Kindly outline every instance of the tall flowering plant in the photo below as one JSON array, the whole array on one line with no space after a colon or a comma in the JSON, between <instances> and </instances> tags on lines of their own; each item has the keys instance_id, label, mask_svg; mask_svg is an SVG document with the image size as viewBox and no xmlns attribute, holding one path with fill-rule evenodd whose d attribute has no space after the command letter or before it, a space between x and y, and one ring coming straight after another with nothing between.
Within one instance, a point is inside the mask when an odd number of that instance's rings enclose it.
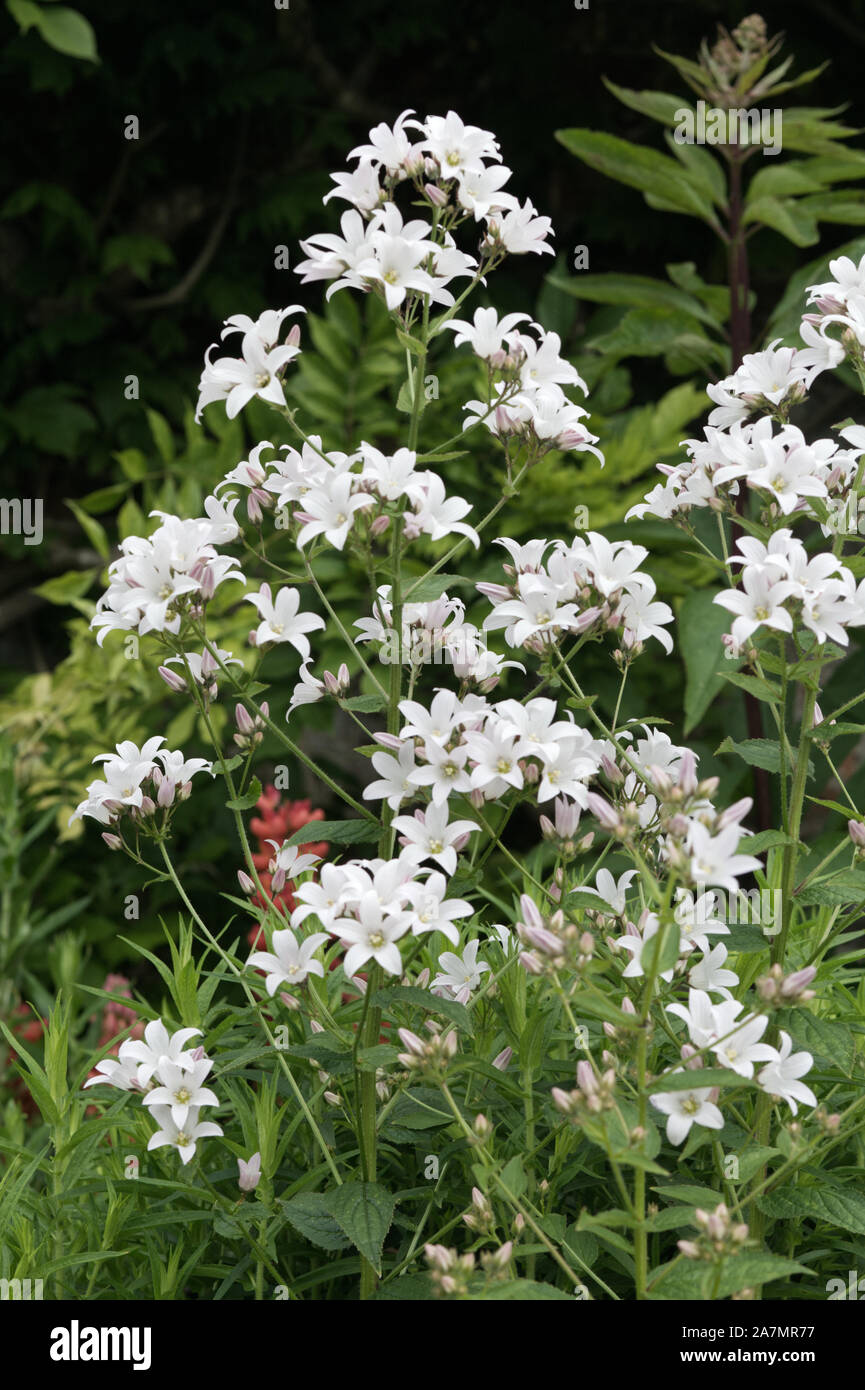
<instances>
[{"instance_id":1,"label":"tall flowering plant","mask_svg":"<svg viewBox=\"0 0 865 1390\"><path fill-rule=\"evenodd\" d=\"M817 1160L861 1131L863 1102L849 1030L831 1019L820 992L862 897L865 818L849 799L834 847L802 877L801 831L811 758L826 758L856 699L828 714L817 705L821 676L865 619L865 590L833 517L861 493L865 429L852 425L812 445L788 418L821 373L848 356L863 375L865 264L833 263L834 282L814 287L803 349L769 348L712 389L709 427L635 511L683 525L719 572L718 602L731 612L729 676L769 705L778 738L727 750L776 773L779 828L756 836L747 828L751 799L720 804L718 777L701 777L696 754L650 722L619 717L631 666L672 652L674 611L656 594L645 547L594 532L520 542L495 533L497 516L550 449L603 456L575 394L587 390L555 335L523 314L466 305L510 255L550 253L551 222L515 195L495 137L450 113L420 121L408 110L352 151L325 198L347 203L338 228L302 242L301 282L383 299L405 355L404 443L391 455L362 439L351 453L334 452L285 399L283 384L302 350L301 305L229 318L201 373L199 408L238 414L255 396L271 405L278 442L262 441L221 480L196 519L158 513L152 535L124 540L92 622L100 643L117 631L147 636L177 697L193 701L212 743L207 758L165 748L161 735L111 751L75 814L99 822L106 843L173 885L192 931L174 951L171 1029L155 1017L87 1082L135 1092L150 1122L147 1150L175 1148L192 1178L218 1193L215 1149L228 1146L255 1213L241 1228L253 1251L257 1297L266 1275L293 1294L290 1249L354 1250L361 1298L395 1287L409 1297L737 1298L806 1273L782 1227L818 1209L808 1176ZM248 958L233 925L202 918L170 853L174 817L206 777L221 779L240 842L240 893L225 891L232 912L252 919ZM264 729L344 807L344 819L291 818L268 836L278 806L253 775ZM304 751L304 707L329 700L358 725L369 775L354 791ZM474 355L478 384L459 438L436 441L428 374L445 350ZM483 518L452 490L460 459L476 448L497 451L501 496ZM338 613L318 564L335 551L360 563L370 591L350 625ZM221 651L209 634L212 605L250 603L250 654ZM591 642L613 662L620 690L609 714L581 683L581 653ZM498 573L477 583L472 622L454 590L487 542ZM297 654L294 689L267 688L267 651L278 645ZM210 709L224 695L237 702L234 748L217 737ZM315 648L325 631L346 647L339 672L321 671ZM719 544L707 546L692 524L696 508L715 512ZM264 816L251 846L243 813L257 803Z\"/></svg>"}]
</instances>

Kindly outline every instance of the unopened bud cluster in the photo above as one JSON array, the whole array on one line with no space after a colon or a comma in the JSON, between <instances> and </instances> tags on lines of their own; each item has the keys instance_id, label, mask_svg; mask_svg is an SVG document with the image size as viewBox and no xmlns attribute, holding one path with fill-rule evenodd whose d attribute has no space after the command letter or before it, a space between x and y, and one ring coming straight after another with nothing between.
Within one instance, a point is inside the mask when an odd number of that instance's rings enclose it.
<instances>
[{"instance_id":1,"label":"unopened bud cluster","mask_svg":"<svg viewBox=\"0 0 865 1390\"><path fill-rule=\"evenodd\" d=\"M745 1223L735 1223L725 1204L721 1203L711 1212L699 1208L695 1210L694 1220L699 1232L697 1240L683 1240L678 1242L679 1251L687 1258L714 1262L726 1256L739 1252L748 1240L749 1228Z\"/></svg>"}]
</instances>

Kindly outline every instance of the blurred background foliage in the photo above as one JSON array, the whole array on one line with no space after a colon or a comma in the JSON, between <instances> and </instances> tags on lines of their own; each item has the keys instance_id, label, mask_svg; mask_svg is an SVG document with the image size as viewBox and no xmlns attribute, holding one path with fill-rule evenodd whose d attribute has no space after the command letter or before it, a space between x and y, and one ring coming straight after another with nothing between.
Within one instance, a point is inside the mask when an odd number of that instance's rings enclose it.
<instances>
[{"instance_id":1,"label":"blurred background foliage","mask_svg":"<svg viewBox=\"0 0 865 1390\"><path fill-rule=\"evenodd\" d=\"M2 747L2 973L42 1009L58 967L50 952L81 947L90 984L121 964L132 973L123 905L131 892L142 897L135 937L148 947L163 941L158 914L174 907L160 888L145 889L132 865L66 826L96 753L121 738L165 732L168 743L198 754L207 745L192 710L161 684L145 642L136 660L113 638L100 650L86 627L113 548L121 538L148 530L153 507L194 516L217 481L277 426L259 401L233 423L212 408L201 428L192 418L203 354L227 315L299 302L306 306L302 357L288 384L306 427L334 447L401 443L394 404L404 365L379 302L341 293L325 308L319 285L301 287L277 250L298 261L297 238L335 227L342 204L320 204L330 179L371 125L412 106L422 114L451 108L497 134L517 192L553 218L558 258L518 257L498 273L490 295L501 311L526 309L558 334L590 386L591 424L608 459L602 473L591 456L548 456L501 515L502 535L572 535L575 507L587 508L589 526L646 543L661 596L677 607L677 655L659 662L652 643L631 677L622 713L670 720L674 739L687 724L706 771L723 775L721 797L747 792L751 770L713 757L722 736L746 733L739 693L707 679L725 616L711 606L710 574L684 535L663 523L621 524L627 510L706 417L705 381L730 369L727 250L711 224L723 220L724 174L714 152L670 143L670 102L692 103L696 94L663 53L693 56L720 19L732 28L751 7L676 0L657 6L600 0L579 11L567 0L469 10L452 0L425 7L386 0L229 4L89 0L79 9L9 0L0 20L0 71L9 102L0 221L0 318L5 347L0 373L1 495L44 499L44 542L0 537L0 724ZM749 228L750 346L796 335L805 285L824 278L831 254L865 252L860 87L865 31L864 0L835 5L788 0L761 6L771 33L786 31L784 51L813 82L771 104L809 103L790 150L748 166L758 178ZM217 785L196 793L178 820L178 854L205 909L225 915L219 893L237 853ZM452 352L432 362L439 384L423 423L429 446L455 433L478 378L470 354ZM304 743L328 769L350 777L356 731L324 705L304 712ZM444 478L483 514L499 491L498 458L478 442L468 457L443 464ZM823 377L799 424L822 433L858 408L844 372ZM346 622L357 616L358 580L336 556L319 574ZM265 659L275 717L282 720L297 665L276 651ZM244 659L249 618L226 596L213 633ZM611 706L618 677L607 655L589 651L581 679ZM861 685L861 647L836 668L828 708ZM839 740L841 765L854 795L865 791L855 746ZM335 670L344 653L332 640L316 648L321 665ZM291 794L329 801L291 767ZM471 570L472 579L500 577L495 556ZM231 701L223 697L222 729L229 738ZM264 777L279 754L265 741Z\"/></svg>"}]
</instances>

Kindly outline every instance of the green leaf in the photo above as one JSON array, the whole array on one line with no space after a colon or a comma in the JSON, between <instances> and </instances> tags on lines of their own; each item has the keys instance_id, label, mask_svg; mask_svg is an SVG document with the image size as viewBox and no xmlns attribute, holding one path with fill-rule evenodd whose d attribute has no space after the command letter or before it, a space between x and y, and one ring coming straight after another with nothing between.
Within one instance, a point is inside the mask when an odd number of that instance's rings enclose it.
<instances>
[{"instance_id":1,"label":"green leaf","mask_svg":"<svg viewBox=\"0 0 865 1390\"><path fill-rule=\"evenodd\" d=\"M865 1235L865 1197L851 1188L842 1190L825 1185L825 1180L821 1180L820 1186L799 1186L768 1193L756 1198L760 1209L772 1218L798 1221L808 1218L827 1223L831 1226L860 1235Z\"/></svg>"},{"instance_id":2,"label":"green leaf","mask_svg":"<svg viewBox=\"0 0 865 1390\"><path fill-rule=\"evenodd\" d=\"M383 1244L393 1218L394 1199L386 1190L376 1183L349 1181L325 1195L327 1209L339 1227L377 1272L381 1274L381 1256Z\"/></svg>"},{"instance_id":3,"label":"green leaf","mask_svg":"<svg viewBox=\"0 0 865 1390\"><path fill-rule=\"evenodd\" d=\"M400 343L416 356L423 357L426 355L426 349L422 343L407 333L397 328L397 337Z\"/></svg>"},{"instance_id":4,"label":"green leaf","mask_svg":"<svg viewBox=\"0 0 865 1390\"><path fill-rule=\"evenodd\" d=\"M701 345L706 360L721 359L723 350L703 334L695 317L671 309L659 308L637 308L628 311L614 328L593 340L593 347L599 351L618 357L633 356L658 356L673 349L682 338Z\"/></svg>"},{"instance_id":5,"label":"green leaf","mask_svg":"<svg viewBox=\"0 0 865 1390\"><path fill-rule=\"evenodd\" d=\"M228 809L239 811L247 810L255 806L262 795L262 787L259 778L253 778L248 791L241 796L227 802Z\"/></svg>"},{"instance_id":6,"label":"green leaf","mask_svg":"<svg viewBox=\"0 0 865 1390\"><path fill-rule=\"evenodd\" d=\"M553 273L548 278L548 284L577 298L597 303L626 305L630 307L675 310L712 325L717 325L717 319L695 295L662 280L646 276L614 273L604 274L584 274L568 277Z\"/></svg>"},{"instance_id":7,"label":"green leaf","mask_svg":"<svg viewBox=\"0 0 865 1390\"><path fill-rule=\"evenodd\" d=\"M749 739L736 743L728 735L715 751L717 755L730 752L734 753L750 765L774 772L780 772L780 745L776 742L765 739Z\"/></svg>"},{"instance_id":8,"label":"green leaf","mask_svg":"<svg viewBox=\"0 0 865 1390\"><path fill-rule=\"evenodd\" d=\"M819 241L816 219L800 202L789 198L783 199L766 196L755 200L747 206L743 218L743 225L756 223L773 229L797 246L813 245Z\"/></svg>"},{"instance_id":9,"label":"green leaf","mask_svg":"<svg viewBox=\"0 0 865 1390\"><path fill-rule=\"evenodd\" d=\"M747 837L747 847L749 853L759 854L769 849L794 843L793 839L783 831L775 829L769 829L757 833L752 836Z\"/></svg>"},{"instance_id":10,"label":"green leaf","mask_svg":"<svg viewBox=\"0 0 865 1390\"><path fill-rule=\"evenodd\" d=\"M64 499L65 503L81 526L94 548L103 559L107 560L109 556L109 542L104 529L99 522L85 512L78 503L71 499Z\"/></svg>"},{"instance_id":11,"label":"green leaf","mask_svg":"<svg viewBox=\"0 0 865 1390\"><path fill-rule=\"evenodd\" d=\"M50 47L69 56L95 62L99 62L94 31L89 21L77 11L52 4L50 8L39 8L39 15L36 23L43 38Z\"/></svg>"},{"instance_id":12,"label":"green leaf","mask_svg":"<svg viewBox=\"0 0 865 1390\"><path fill-rule=\"evenodd\" d=\"M83 571L73 570L48 580L34 588L33 592L53 604L64 606L84 596L90 588L98 571L92 570Z\"/></svg>"},{"instance_id":13,"label":"green leaf","mask_svg":"<svg viewBox=\"0 0 865 1390\"><path fill-rule=\"evenodd\" d=\"M485 1285L482 1295L475 1301L509 1301L513 1300L524 1301L552 1300L573 1302L573 1295L553 1285L527 1279L514 1279Z\"/></svg>"},{"instance_id":14,"label":"green leaf","mask_svg":"<svg viewBox=\"0 0 865 1390\"><path fill-rule=\"evenodd\" d=\"M757 677L735 671L719 671L718 675L725 681L729 682L751 694L757 699L770 704L777 704L780 700L780 691L768 682Z\"/></svg>"},{"instance_id":15,"label":"green leaf","mask_svg":"<svg viewBox=\"0 0 865 1390\"><path fill-rule=\"evenodd\" d=\"M474 585L476 580L471 577L448 573L438 572L432 575L422 577L407 585L403 596L405 601L413 603L422 603L431 602L438 598L450 587L464 587Z\"/></svg>"},{"instance_id":16,"label":"green leaf","mask_svg":"<svg viewBox=\"0 0 865 1390\"><path fill-rule=\"evenodd\" d=\"M434 1014L439 1014L455 1024L458 1030L469 1036L473 1035L474 1030L471 1015L465 1006L456 1001L443 998L418 987L397 985L387 987L377 992L372 1001L373 1004L389 1011L393 1006L400 1003L417 1007Z\"/></svg>"},{"instance_id":17,"label":"green leaf","mask_svg":"<svg viewBox=\"0 0 865 1390\"><path fill-rule=\"evenodd\" d=\"M168 464L174 460L175 452L173 435L170 426L163 416L154 410L147 408L146 415L153 439L163 463Z\"/></svg>"},{"instance_id":18,"label":"green leaf","mask_svg":"<svg viewBox=\"0 0 865 1390\"><path fill-rule=\"evenodd\" d=\"M680 124L682 111L689 109L680 96L664 92L648 90L637 91L618 86L604 76L602 80L609 91L623 104L665 125L674 126Z\"/></svg>"},{"instance_id":19,"label":"green leaf","mask_svg":"<svg viewBox=\"0 0 865 1390\"><path fill-rule=\"evenodd\" d=\"M329 1210L330 1194L300 1193L282 1203L283 1210L290 1224L302 1235L320 1248L330 1251L345 1250L350 1243L339 1224Z\"/></svg>"},{"instance_id":20,"label":"green leaf","mask_svg":"<svg viewBox=\"0 0 865 1390\"><path fill-rule=\"evenodd\" d=\"M840 906L865 902L865 871L848 869L824 880L811 881L801 892L796 893L797 901L807 905L817 905Z\"/></svg>"},{"instance_id":21,"label":"green leaf","mask_svg":"<svg viewBox=\"0 0 865 1390\"><path fill-rule=\"evenodd\" d=\"M726 1298L743 1289L753 1287L795 1274L812 1274L806 1266L792 1260L763 1252L747 1252L729 1257L724 1261L715 1298ZM662 1267L650 1275L648 1299L671 1300L702 1300L711 1297L704 1290L706 1267L699 1262L681 1261ZM710 1282L714 1287L714 1272L710 1272Z\"/></svg>"},{"instance_id":22,"label":"green leaf","mask_svg":"<svg viewBox=\"0 0 865 1390\"><path fill-rule=\"evenodd\" d=\"M322 841L334 844L344 844L370 842L376 840L381 832L381 827L377 821L359 818L355 820L343 821L310 821L285 841L284 845L290 846Z\"/></svg>"},{"instance_id":23,"label":"green leaf","mask_svg":"<svg viewBox=\"0 0 865 1390\"><path fill-rule=\"evenodd\" d=\"M834 1020L827 1019L804 1008L784 1010L779 1017L779 1026L788 1032L798 1047L807 1051L830 1068L840 1070L848 1075L852 1074L855 1058L855 1038L847 1024Z\"/></svg>"},{"instance_id":24,"label":"green leaf","mask_svg":"<svg viewBox=\"0 0 865 1390\"><path fill-rule=\"evenodd\" d=\"M605 133L575 128L556 131L556 139L571 152L590 166L609 177L637 189L650 196L662 199L670 208L702 219L714 227L718 226L712 203L673 159L654 150Z\"/></svg>"},{"instance_id":25,"label":"green leaf","mask_svg":"<svg viewBox=\"0 0 865 1390\"><path fill-rule=\"evenodd\" d=\"M715 590L695 590L685 597L678 614L678 637L686 671L686 682L684 702L685 722L684 732L686 736L699 722L714 698L723 687L724 679L718 672L718 664L724 661L722 636L727 630L729 615L714 602Z\"/></svg>"},{"instance_id":26,"label":"green leaf","mask_svg":"<svg viewBox=\"0 0 865 1390\"><path fill-rule=\"evenodd\" d=\"M343 707L348 710L352 710L361 713L372 713L380 711L386 708L387 702L383 695L375 693L346 698L341 702Z\"/></svg>"}]
</instances>

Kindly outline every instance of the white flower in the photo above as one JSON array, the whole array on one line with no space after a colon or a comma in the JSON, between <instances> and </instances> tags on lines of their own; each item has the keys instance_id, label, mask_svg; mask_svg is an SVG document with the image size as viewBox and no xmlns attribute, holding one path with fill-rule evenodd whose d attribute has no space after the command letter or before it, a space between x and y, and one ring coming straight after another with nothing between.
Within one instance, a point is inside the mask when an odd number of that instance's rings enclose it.
<instances>
[{"instance_id":1,"label":"white flower","mask_svg":"<svg viewBox=\"0 0 865 1390\"><path fill-rule=\"evenodd\" d=\"M709 1098L713 1094L712 1089L695 1085L693 1089L652 1094L650 1100L653 1106L667 1116L666 1134L670 1144L679 1145L687 1138L693 1123L714 1130L723 1129L724 1121L720 1110ZM698 1071L694 1073L696 1079L700 1076Z\"/></svg>"},{"instance_id":2,"label":"white flower","mask_svg":"<svg viewBox=\"0 0 865 1390\"><path fill-rule=\"evenodd\" d=\"M444 952L438 957L439 972L433 980L430 987L432 992L437 992L465 1003L480 985L483 973L490 970L490 966L485 962L477 960L477 954L481 943L477 938L467 944L461 957L453 952Z\"/></svg>"},{"instance_id":3,"label":"white flower","mask_svg":"<svg viewBox=\"0 0 865 1390\"><path fill-rule=\"evenodd\" d=\"M713 1049L721 1065L728 1067L743 1077L750 1078L754 1076L754 1061L771 1061L776 1055L775 1049L760 1041L768 1024L767 1015L752 1015L745 1018L732 1034L722 1039Z\"/></svg>"},{"instance_id":4,"label":"white flower","mask_svg":"<svg viewBox=\"0 0 865 1390\"><path fill-rule=\"evenodd\" d=\"M272 938L273 952L256 951L248 959L247 966L267 972L265 984L268 995L273 996L280 984L300 985L311 973L323 978L323 964L314 958L314 953L328 938L326 933L314 933L300 943L290 929L275 930Z\"/></svg>"},{"instance_id":5,"label":"white flower","mask_svg":"<svg viewBox=\"0 0 865 1390\"><path fill-rule=\"evenodd\" d=\"M191 1065L184 1067L166 1057L161 1057L157 1069L157 1079L161 1083L142 1097L143 1104L149 1107L154 1105L168 1107L172 1121L181 1130L186 1124L191 1108L197 1109L204 1105L219 1105L218 1098L213 1091L203 1085L213 1065L212 1059L204 1058L194 1061Z\"/></svg>"},{"instance_id":6,"label":"white flower","mask_svg":"<svg viewBox=\"0 0 865 1390\"><path fill-rule=\"evenodd\" d=\"M335 549L342 550L357 510L375 504L372 496L365 492L351 493L355 478L348 472L327 479L322 485L311 490L303 499L303 525L297 537L297 544L301 549L314 537L322 534Z\"/></svg>"},{"instance_id":7,"label":"white flower","mask_svg":"<svg viewBox=\"0 0 865 1390\"><path fill-rule=\"evenodd\" d=\"M241 345L242 356L238 358L223 357L211 362L207 354L199 386L199 398L196 414L198 420L204 407L213 400L224 399L228 418L233 419L254 396L279 406L285 406L285 399L279 374L282 368L301 352L295 344L268 349L256 331L244 333Z\"/></svg>"},{"instance_id":8,"label":"white flower","mask_svg":"<svg viewBox=\"0 0 865 1390\"><path fill-rule=\"evenodd\" d=\"M397 941L409 930L410 918L407 913L386 914L376 892L370 891L362 893L358 905L358 919L343 917L336 919L331 930L351 944L343 960L343 967L346 977L352 977L370 958L379 963L387 974L396 975L402 971L402 961Z\"/></svg>"},{"instance_id":9,"label":"white flower","mask_svg":"<svg viewBox=\"0 0 865 1390\"><path fill-rule=\"evenodd\" d=\"M480 827L472 821L462 820L448 822L448 807L446 803L439 806L430 803L424 811L417 810L414 816L398 816L393 819L392 826L408 844L407 853L421 860L430 857L449 874L455 873L457 865L457 844Z\"/></svg>"},{"instance_id":10,"label":"white flower","mask_svg":"<svg viewBox=\"0 0 865 1390\"><path fill-rule=\"evenodd\" d=\"M439 164L443 178L459 178L469 171L484 170L484 160L500 161L500 155L497 141L492 133L464 123L457 113L451 110L446 116L427 116L425 123L426 138L422 145Z\"/></svg>"},{"instance_id":11,"label":"white flower","mask_svg":"<svg viewBox=\"0 0 865 1390\"><path fill-rule=\"evenodd\" d=\"M798 1101L815 1107L817 1099L813 1091L799 1079L813 1066L813 1057L809 1052L792 1053L792 1040L786 1032L780 1031L780 1046L773 1058L757 1075L758 1085L770 1095L787 1101L793 1114L797 1113Z\"/></svg>"},{"instance_id":12,"label":"white flower","mask_svg":"<svg viewBox=\"0 0 865 1390\"><path fill-rule=\"evenodd\" d=\"M184 1045L194 1036L201 1035L202 1030L198 1028L183 1028L170 1035L161 1020L154 1020L147 1024L144 1031L144 1040L131 1040L124 1044L125 1054L139 1064L138 1081L144 1087L159 1068L161 1059L165 1058L185 1069L191 1069L195 1060L191 1051L184 1051Z\"/></svg>"},{"instance_id":13,"label":"white flower","mask_svg":"<svg viewBox=\"0 0 865 1390\"><path fill-rule=\"evenodd\" d=\"M474 354L483 359L489 359L499 352L508 334L512 332L518 323L529 320L530 316L525 313L510 313L499 320L496 309L480 307L475 310L472 322L456 319L448 320L443 327L455 333L454 346L470 343Z\"/></svg>"},{"instance_id":14,"label":"white flower","mask_svg":"<svg viewBox=\"0 0 865 1390\"><path fill-rule=\"evenodd\" d=\"M427 761L425 765L418 766L409 775L408 780L413 787L431 786L433 802L438 805L445 803L452 792L467 792L471 790L471 777L465 765L469 751L465 745L458 745L450 751L437 742L428 742L424 745L423 754Z\"/></svg>"},{"instance_id":15,"label":"white flower","mask_svg":"<svg viewBox=\"0 0 865 1390\"><path fill-rule=\"evenodd\" d=\"M142 1089L138 1079L139 1065L135 1057L128 1053L128 1039L119 1047L117 1058L109 1057L97 1062L95 1068L98 1075L90 1077L84 1084L84 1089L99 1084L107 1084L125 1091Z\"/></svg>"},{"instance_id":16,"label":"white flower","mask_svg":"<svg viewBox=\"0 0 865 1390\"><path fill-rule=\"evenodd\" d=\"M411 886L410 896L411 912L411 930L415 936L440 930L455 945L459 943L459 932L454 924L455 920L472 916L474 910L468 901L457 899L445 900L447 881L444 874L433 871L423 884L418 883Z\"/></svg>"},{"instance_id":17,"label":"white flower","mask_svg":"<svg viewBox=\"0 0 865 1390\"><path fill-rule=\"evenodd\" d=\"M774 581L771 572L745 568L742 573L742 588L723 592L715 596L714 602L737 615L731 627L731 634L737 646L741 646L761 624L783 632L792 632L792 617L783 605L790 596L795 594L796 586L788 581Z\"/></svg>"},{"instance_id":18,"label":"white flower","mask_svg":"<svg viewBox=\"0 0 865 1390\"><path fill-rule=\"evenodd\" d=\"M147 1144L148 1151L167 1145L175 1146L184 1165L188 1163L194 1155L197 1141L203 1138L221 1136L224 1132L219 1125L211 1121L199 1122L199 1109L194 1107L190 1108L183 1128L179 1128L173 1121L170 1106L154 1106L152 1113L160 1127L151 1137Z\"/></svg>"},{"instance_id":19,"label":"white flower","mask_svg":"<svg viewBox=\"0 0 865 1390\"><path fill-rule=\"evenodd\" d=\"M737 877L763 866L761 861L753 856L741 855L736 852L742 836L741 828L737 825L727 826L714 837L702 822L694 821L689 828L688 845L691 856L690 867L691 875L695 883L726 888L733 892L738 890Z\"/></svg>"},{"instance_id":20,"label":"white flower","mask_svg":"<svg viewBox=\"0 0 865 1390\"><path fill-rule=\"evenodd\" d=\"M266 643L290 643L300 654L304 663L310 658L310 644L305 634L325 627L324 620L317 614L304 614L299 612L300 596L298 589L287 587L280 588L274 600L269 584L264 583L257 594L246 595L244 599L255 606L262 620L255 632L256 645L260 646Z\"/></svg>"},{"instance_id":21,"label":"white flower","mask_svg":"<svg viewBox=\"0 0 865 1390\"><path fill-rule=\"evenodd\" d=\"M624 872L617 881L608 869L601 868L596 875L596 887L581 886L579 891L598 896L612 911L615 916L624 914L626 906L626 892L632 881L637 875L637 870L629 870Z\"/></svg>"},{"instance_id":22,"label":"white flower","mask_svg":"<svg viewBox=\"0 0 865 1390\"><path fill-rule=\"evenodd\" d=\"M379 775L379 780L368 784L362 794L364 799L386 799L391 810L396 810L405 799L415 797L415 788L411 778L415 769L414 742L410 740L401 745L396 758L385 752L379 752L372 754L372 766Z\"/></svg>"},{"instance_id":23,"label":"white flower","mask_svg":"<svg viewBox=\"0 0 865 1390\"><path fill-rule=\"evenodd\" d=\"M730 998L729 987L735 987L739 982L739 977L733 970L723 969L728 953L723 943L717 943L711 950L705 951L700 961L689 970L689 982L692 987L708 992L713 991Z\"/></svg>"},{"instance_id":24,"label":"white flower","mask_svg":"<svg viewBox=\"0 0 865 1390\"><path fill-rule=\"evenodd\" d=\"M529 252L554 254L553 249L545 239L552 234L551 219L538 215L531 201L527 200L523 205L510 210L502 218L497 214L491 216L488 222L489 234L497 238L510 254L523 254Z\"/></svg>"},{"instance_id":25,"label":"white flower","mask_svg":"<svg viewBox=\"0 0 865 1390\"><path fill-rule=\"evenodd\" d=\"M311 664L307 662L302 664L300 671L300 680L294 687L286 716L286 720L300 706L316 702L323 698L326 693L326 686L309 674Z\"/></svg>"}]
</instances>

